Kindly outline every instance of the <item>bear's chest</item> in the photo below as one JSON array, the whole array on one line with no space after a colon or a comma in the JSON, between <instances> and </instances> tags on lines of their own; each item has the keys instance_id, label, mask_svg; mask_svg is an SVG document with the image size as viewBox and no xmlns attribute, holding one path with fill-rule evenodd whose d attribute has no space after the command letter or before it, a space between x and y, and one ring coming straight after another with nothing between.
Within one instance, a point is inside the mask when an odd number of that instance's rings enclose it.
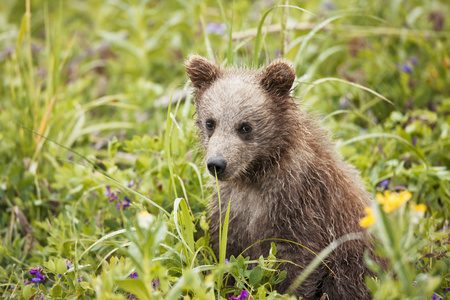
<instances>
[{"instance_id":1,"label":"bear's chest","mask_svg":"<svg viewBox=\"0 0 450 300\"><path fill-rule=\"evenodd\" d=\"M259 190L249 188L247 189L232 189L226 192L227 198L221 200L226 200L222 206L222 215L226 212L229 200L230 201L229 234L229 238L244 238L250 243L254 243L264 238L267 233L267 229L271 223L269 219L270 208L268 204L268 199Z\"/></svg>"}]
</instances>

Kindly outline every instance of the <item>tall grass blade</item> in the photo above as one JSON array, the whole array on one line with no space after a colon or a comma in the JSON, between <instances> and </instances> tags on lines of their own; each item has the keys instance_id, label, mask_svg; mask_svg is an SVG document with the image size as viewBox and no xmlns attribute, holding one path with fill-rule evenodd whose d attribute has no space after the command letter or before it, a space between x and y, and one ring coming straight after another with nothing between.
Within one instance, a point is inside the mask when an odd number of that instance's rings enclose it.
<instances>
[{"instance_id":1,"label":"tall grass blade","mask_svg":"<svg viewBox=\"0 0 450 300\"><path fill-rule=\"evenodd\" d=\"M376 125L374 122L364 115L358 112L359 111L347 110L337 110L327 115L322 118L322 121L324 121L334 116L341 114L353 114L368 122L369 124Z\"/></svg>"},{"instance_id":2,"label":"tall grass blade","mask_svg":"<svg viewBox=\"0 0 450 300\"><path fill-rule=\"evenodd\" d=\"M394 103L393 102L382 95L378 93L371 89L356 83L352 82L342 79L331 77L327 77L329 78L322 78L315 81L310 84L310 85L303 94L301 98L305 98L306 95L312 88L325 82L332 81L342 82L361 89L366 91L380 98L388 103L392 105L394 105Z\"/></svg>"},{"instance_id":3,"label":"tall grass blade","mask_svg":"<svg viewBox=\"0 0 450 300\"><path fill-rule=\"evenodd\" d=\"M256 37L254 51L253 66L256 66L255 67L259 65L259 59L262 46L262 40L263 42L262 33L262 28L266 19L270 12L276 8L286 8L284 7L297 9L315 16L315 14L305 9L296 6L286 5L279 5L271 8L265 12L260 21L257 28L257 32Z\"/></svg>"},{"instance_id":4,"label":"tall grass blade","mask_svg":"<svg viewBox=\"0 0 450 300\"><path fill-rule=\"evenodd\" d=\"M369 139L383 139L387 138L394 139L400 142L405 145L411 150L416 153L418 157L422 162L427 169L429 166L428 162L419 149L413 146L410 142L406 140L401 137L394 134L384 133L373 133L371 134L367 134L350 139L346 141L345 141L339 145L340 147L345 146L346 146L353 143L358 142Z\"/></svg>"},{"instance_id":5,"label":"tall grass blade","mask_svg":"<svg viewBox=\"0 0 450 300\"><path fill-rule=\"evenodd\" d=\"M166 130L164 138L164 148L166 156L170 177L170 182L174 191L174 194L176 198L178 198L177 193L174 177L174 173L173 168L171 154L171 141L172 125L171 110L172 98L171 96L169 103L167 111L167 118Z\"/></svg>"},{"instance_id":6,"label":"tall grass blade","mask_svg":"<svg viewBox=\"0 0 450 300\"><path fill-rule=\"evenodd\" d=\"M211 42L210 42L208 34L207 29L203 16L200 16L200 20L202 25L204 35L204 39L207 55L209 60L215 60L214 57L214 53L212 49Z\"/></svg>"},{"instance_id":7,"label":"tall grass blade","mask_svg":"<svg viewBox=\"0 0 450 300\"><path fill-rule=\"evenodd\" d=\"M187 250L192 254L194 253L194 249L193 232L191 219L188 211L186 216L187 207L185 202L183 198L177 198L174 202L174 206L173 217L174 223L179 236L179 238ZM177 212L181 203L181 213L182 217L180 219ZM180 226L179 219L181 220L181 222L185 227ZM187 237L188 241L184 238Z\"/></svg>"},{"instance_id":8,"label":"tall grass blade","mask_svg":"<svg viewBox=\"0 0 450 300\"><path fill-rule=\"evenodd\" d=\"M304 51L305 50L308 43L314 36L318 32L327 25L336 20L341 18L348 17L361 16L361 15L357 14L345 14L343 15L339 15L331 17L325 20L319 24L307 34L305 39L302 40L302 43L297 53L293 63L296 70L298 70L298 68L301 64ZM365 17L374 19L379 21L383 21L383 20L375 16L367 15L362 15L363 16Z\"/></svg>"},{"instance_id":9,"label":"tall grass blade","mask_svg":"<svg viewBox=\"0 0 450 300\"><path fill-rule=\"evenodd\" d=\"M112 237L122 234L126 232L126 229L122 229L120 230L114 231L106 235L99 239L91 245L79 256L79 260L86 254L94 247L104 241Z\"/></svg>"},{"instance_id":10,"label":"tall grass blade","mask_svg":"<svg viewBox=\"0 0 450 300\"><path fill-rule=\"evenodd\" d=\"M289 287L286 292L289 294L293 293L304 281L317 267L328 255L338 247L344 243L353 240L359 239L363 239L366 237L360 233L351 233L343 236L333 242L320 252L308 266L304 270L295 280Z\"/></svg>"}]
</instances>

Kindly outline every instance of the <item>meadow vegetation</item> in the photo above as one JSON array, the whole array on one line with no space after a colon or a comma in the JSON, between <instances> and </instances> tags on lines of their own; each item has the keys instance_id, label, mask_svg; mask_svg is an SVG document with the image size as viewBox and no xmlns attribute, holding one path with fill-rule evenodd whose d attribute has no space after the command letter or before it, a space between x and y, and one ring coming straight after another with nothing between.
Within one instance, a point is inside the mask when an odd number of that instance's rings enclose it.
<instances>
[{"instance_id":1,"label":"meadow vegetation","mask_svg":"<svg viewBox=\"0 0 450 300\"><path fill-rule=\"evenodd\" d=\"M261 66L280 56L293 61L297 76L295 94L302 109L316 113L332 134L342 155L360 170L375 201L360 224L373 233L377 241L377 253L389 260L389 269L384 271L367 257L367 263L378 276L365 279L374 299L450 299L449 224L450 202L450 4L445 0L402 0L394 1L340 0L308 1L112 0L102 1L2 0L0 7L0 268L0 295L6 299L221 299L290 299L287 295L279 295L273 287L286 275L278 271L275 246L265 257L252 261L244 257L213 256L209 244L207 205L212 186L202 164L202 151L197 144L193 120L194 109L183 62L189 54L199 54L227 65ZM297 284L337 245L332 244L303 273ZM233 287L224 284L230 276L236 278Z\"/></svg>"}]
</instances>

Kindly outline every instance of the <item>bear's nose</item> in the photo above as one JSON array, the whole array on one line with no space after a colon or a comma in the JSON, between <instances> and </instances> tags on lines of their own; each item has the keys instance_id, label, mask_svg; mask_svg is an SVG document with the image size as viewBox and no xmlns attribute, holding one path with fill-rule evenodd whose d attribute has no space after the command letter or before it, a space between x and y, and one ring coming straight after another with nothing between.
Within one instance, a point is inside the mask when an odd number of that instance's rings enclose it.
<instances>
[{"instance_id":1,"label":"bear's nose","mask_svg":"<svg viewBox=\"0 0 450 300\"><path fill-rule=\"evenodd\" d=\"M227 164L226 160L222 158L209 158L207 162L207 167L210 173L214 176L215 176L217 172L217 176L221 175L225 171Z\"/></svg>"}]
</instances>

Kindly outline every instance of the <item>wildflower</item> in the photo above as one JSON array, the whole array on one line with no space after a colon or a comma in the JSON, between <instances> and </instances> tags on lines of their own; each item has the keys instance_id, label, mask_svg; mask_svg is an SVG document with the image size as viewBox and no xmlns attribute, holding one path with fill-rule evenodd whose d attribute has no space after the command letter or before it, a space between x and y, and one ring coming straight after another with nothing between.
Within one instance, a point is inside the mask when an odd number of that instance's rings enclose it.
<instances>
[{"instance_id":1,"label":"wildflower","mask_svg":"<svg viewBox=\"0 0 450 300\"><path fill-rule=\"evenodd\" d=\"M37 269L32 269L28 272L32 275L36 275L35 274L39 273L39 267L35 268Z\"/></svg>"},{"instance_id":2,"label":"wildflower","mask_svg":"<svg viewBox=\"0 0 450 300\"><path fill-rule=\"evenodd\" d=\"M411 63L405 62L407 63L399 64L401 63L396 63L397 68L398 68L401 72L411 74L413 73L413 69L411 65L409 64Z\"/></svg>"},{"instance_id":3,"label":"wildflower","mask_svg":"<svg viewBox=\"0 0 450 300\"><path fill-rule=\"evenodd\" d=\"M131 188L133 185L134 187L135 181L133 178L127 186L129 188Z\"/></svg>"},{"instance_id":4,"label":"wildflower","mask_svg":"<svg viewBox=\"0 0 450 300\"><path fill-rule=\"evenodd\" d=\"M399 193L390 193L389 191L385 191L384 194L379 193L376 195L376 199L378 203L382 205L383 209L386 213L389 213L395 210L405 203L411 199L412 195L409 191L402 191Z\"/></svg>"},{"instance_id":5,"label":"wildflower","mask_svg":"<svg viewBox=\"0 0 450 300\"><path fill-rule=\"evenodd\" d=\"M141 211L138 216L138 223L139 227L140 227L147 230L153 222L155 219L155 217L146 211Z\"/></svg>"},{"instance_id":6,"label":"wildflower","mask_svg":"<svg viewBox=\"0 0 450 300\"><path fill-rule=\"evenodd\" d=\"M226 26L224 23L212 22L210 23L208 23L206 27L206 30L208 34L215 34L223 36L226 32Z\"/></svg>"},{"instance_id":7,"label":"wildflower","mask_svg":"<svg viewBox=\"0 0 450 300\"><path fill-rule=\"evenodd\" d=\"M158 278L156 281L155 279L152 283L152 287L155 288L160 284L160 282Z\"/></svg>"},{"instance_id":8,"label":"wildflower","mask_svg":"<svg viewBox=\"0 0 450 300\"><path fill-rule=\"evenodd\" d=\"M27 282L26 284L33 283L37 283L42 281L46 278L41 274L40 273L40 267L36 267L38 268L32 269L29 272L30 274L35 276L36 277L31 279L33 280L31 282Z\"/></svg>"},{"instance_id":9,"label":"wildflower","mask_svg":"<svg viewBox=\"0 0 450 300\"><path fill-rule=\"evenodd\" d=\"M366 216L361 219L360 222L360 226L364 228L367 228L374 224L376 219L375 220L375 216L371 208L370 207L366 207L364 210L366 214Z\"/></svg>"},{"instance_id":10,"label":"wildflower","mask_svg":"<svg viewBox=\"0 0 450 300\"><path fill-rule=\"evenodd\" d=\"M66 261L67 270L68 268L69 270L72 265L72 262L71 262L67 260Z\"/></svg>"},{"instance_id":11,"label":"wildflower","mask_svg":"<svg viewBox=\"0 0 450 300\"><path fill-rule=\"evenodd\" d=\"M335 2L331 1L326 1L323 5L324 10L332 10L336 9L336 5Z\"/></svg>"},{"instance_id":12,"label":"wildflower","mask_svg":"<svg viewBox=\"0 0 450 300\"><path fill-rule=\"evenodd\" d=\"M138 278L138 276L137 272L135 272L131 274L128 276L131 278Z\"/></svg>"},{"instance_id":13,"label":"wildflower","mask_svg":"<svg viewBox=\"0 0 450 300\"><path fill-rule=\"evenodd\" d=\"M106 186L107 191L103 194L109 198L108 201L111 202L117 201L116 206L119 211L122 207L126 207L130 206L131 201L128 197L124 196L123 200L125 200L126 201L121 201L119 198L119 194L121 194L121 192L120 190L112 191L110 187L108 186ZM130 187L135 184L133 179L128 186L129 187Z\"/></svg>"},{"instance_id":14,"label":"wildflower","mask_svg":"<svg viewBox=\"0 0 450 300\"><path fill-rule=\"evenodd\" d=\"M424 213L425 211L426 213L427 208L425 204L411 204L411 208L415 211Z\"/></svg>"},{"instance_id":15,"label":"wildflower","mask_svg":"<svg viewBox=\"0 0 450 300\"><path fill-rule=\"evenodd\" d=\"M122 205L123 207L127 207L130 206L131 200L127 197L125 195L124 200L126 201L122 201Z\"/></svg>"},{"instance_id":16,"label":"wildflower","mask_svg":"<svg viewBox=\"0 0 450 300\"><path fill-rule=\"evenodd\" d=\"M10 285L10 289L14 289L14 285Z\"/></svg>"},{"instance_id":17,"label":"wildflower","mask_svg":"<svg viewBox=\"0 0 450 300\"><path fill-rule=\"evenodd\" d=\"M225 264L226 264L230 263L229 259L226 258L225 260Z\"/></svg>"},{"instance_id":18,"label":"wildflower","mask_svg":"<svg viewBox=\"0 0 450 300\"><path fill-rule=\"evenodd\" d=\"M415 136L412 141L412 145L415 146L416 146L417 140L417 139Z\"/></svg>"},{"instance_id":19,"label":"wildflower","mask_svg":"<svg viewBox=\"0 0 450 300\"><path fill-rule=\"evenodd\" d=\"M108 201L111 202L118 200L118 194L122 193L121 192L120 190L117 190L114 192L111 191L110 186L106 186L107 191L105 192L104 193L105 196L109 197Z\"/></svg>"},{"instance_id":20,"label":"wildflower","mask_svg":"<svg viewBox=\"0 0 450 300\"><path fill-rule=\"evenodd\" d=\"M385 189L387 188L389 184L389 180L387 179L385 180L384 180L380 182L380 186L384 188Z\"/></svg>"},{"instance_id":21,"label":"wildflower","mask_svg":"<svg viewBox=\"0 0 450 300\"><path fill-rule=\"evenodd\" d=\"M60 278L64 275L61 274L58 274L57 277Z\"/></svg>"},{"instance_id":22,"label":"wildflower","mask_svg":"<svg viewBox=\"0 0 450 300\"><path fill-rule=\"evenodd\" d=\"M437 296L436 293L433 293L433 295L432 300L441 300L441 297Z\"/></svg>"},{"instance_id":23,"label":"wildflower","mask_svg":"<svg viewBox=\"0 0 450 300\"><path fill-rule=\"evenodd\" d=\"M232 296L231 295L231 300L239 300L246 299L249 295L249 293L245 290L243 290L240 295L236 297Z\"/></svg>"},{"instance_id":24,"label":"wildflower","mask_svg":"<svg viewBox=\"0 0 450 300\"><path fill-rule=\"evenodd\" d=\"M82 280L83 276L81 275L78 279L79 284Z\"/></svg>"},{"instance_id":25,"label":"wildflower","mask_svg":"<svg viewBox=\"0 0 450 300\"><path fill-rule=\"evenodd\" d=\"M349 101L349 97L345 96L341 96L343 97L340 97L339 102L339 108L341 109L345 109L351 106L350 102Z\"/></svg>"},{"instance_id":26,"label":"wildflower","mask_svg":"<svg viewBox=\"0 0 450 300\"><path fill-rule=\"evenodd\" d=\"M277 49L275 52L275 57L279 58L280 56L281 58L281 53L280 49Z\"/></svg>"}]
</instances>

